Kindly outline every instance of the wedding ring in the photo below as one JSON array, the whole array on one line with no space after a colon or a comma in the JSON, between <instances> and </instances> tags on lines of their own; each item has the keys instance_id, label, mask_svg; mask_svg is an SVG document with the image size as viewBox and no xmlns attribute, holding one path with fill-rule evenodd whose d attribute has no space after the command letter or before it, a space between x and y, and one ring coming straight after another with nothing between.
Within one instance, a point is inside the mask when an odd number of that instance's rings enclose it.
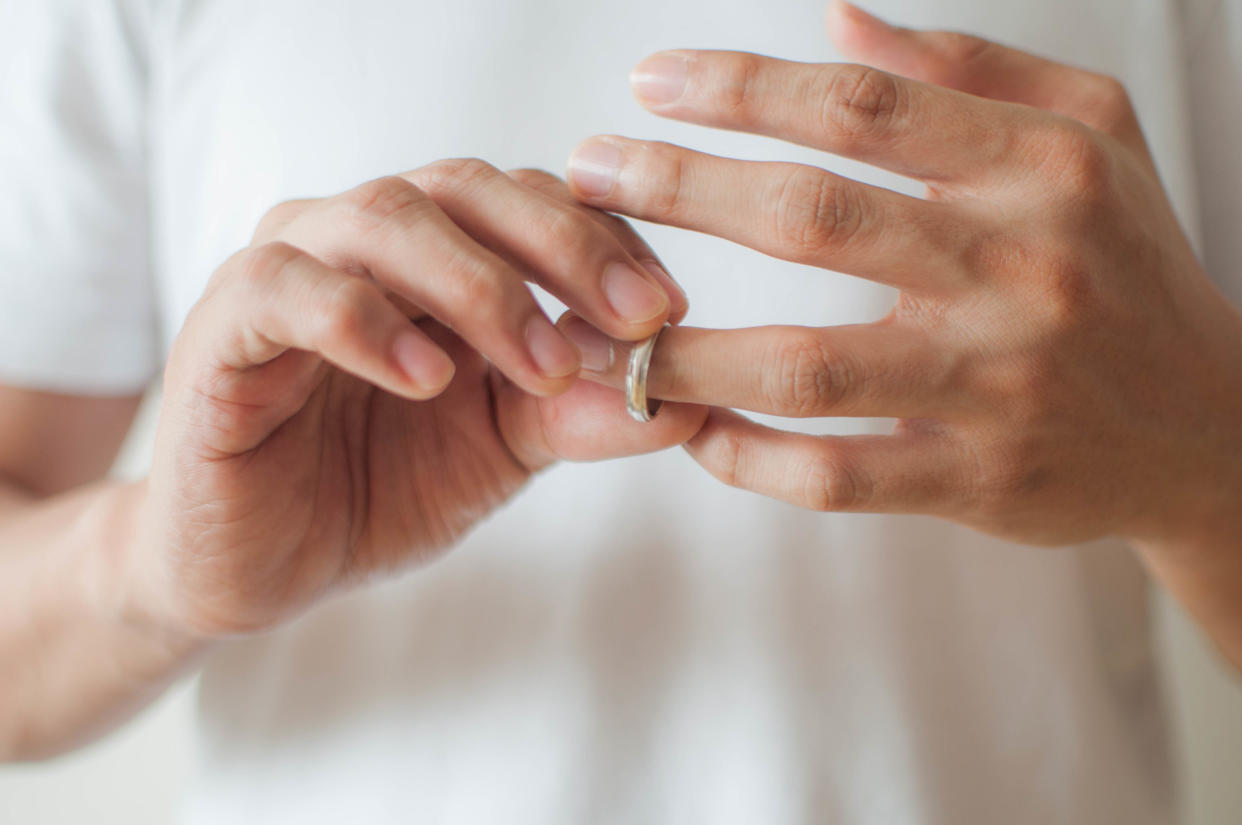
<instances>
[{"instance_id":1,"label":"wedding ring","mask_svg":"<svg viewBox=\"0 0 1242 825\"><path fill-rule=\"evenodd\" d=\"M659 399L650 401L647 397L647 380L650 363L657 339L667 324L656 333L633 347L629 356L625 384L626 408L631 417L640 422L650 422L658 412L663 402Z\"/></svg>"}]
</instances>

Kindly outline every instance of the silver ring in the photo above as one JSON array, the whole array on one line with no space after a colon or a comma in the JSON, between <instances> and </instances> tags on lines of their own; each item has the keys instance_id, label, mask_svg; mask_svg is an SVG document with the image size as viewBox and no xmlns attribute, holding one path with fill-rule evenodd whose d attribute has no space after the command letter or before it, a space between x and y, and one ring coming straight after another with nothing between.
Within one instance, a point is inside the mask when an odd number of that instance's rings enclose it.
<instances>
[{"instance_id":1,"label":"silver ring","mask_svg":"<svg viewBox=\"0 0 1242 825\"><path fill-rule=\"evenodd\" d=\"M630 416L640 422L651 422L663 404L661 400L647 400L647 380L649 368L656 341L668 324L654 334L633 347L629 355L625 384L626 407Z\"/></svg>"}]
</instances>

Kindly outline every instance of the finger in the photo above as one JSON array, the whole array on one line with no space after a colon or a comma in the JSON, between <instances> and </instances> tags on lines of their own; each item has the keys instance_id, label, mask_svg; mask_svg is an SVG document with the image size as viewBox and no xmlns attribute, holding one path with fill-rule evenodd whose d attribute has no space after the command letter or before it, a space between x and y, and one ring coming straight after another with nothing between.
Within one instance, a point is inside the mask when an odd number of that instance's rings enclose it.
<instances>
[{"instance_id":1,"label":"finger","mask_svg":"<svg viewBox=\"0 0 1242 825\"><path fill-rule=\"evenodd\" d=\"M733 408L789 417L847 416L924 417L943 415L956 409L963 394L950 391L958 372L956 358L931 346L923 334L884 323L821 328L772 326L725 330L670 326L659 334L648 373L647 396L658 399ZM624 387L630 344L611 340L569 312L557 324L583 353L583 376L617 388Z\"/></svg>"},{"instance_id":2,"label":"finger","mask_svg":"<svg viewBox=\"0 0 1242 825\"><path fill-rule=\"evenodd\" d=\"M584 210L551 198L521 184L480 159L440 161L404 176L426 191L452 221L486 248L511 255L540 285L616 338L637 339L650 335L666 321L671 302L660 283L630 255L613 234L585 215Z\"/></svg>"},{"instance_id":3,"label":"finger","mask_svg":"<svg viewBox=\"0 0 1242 825\"><path fill-rule=\"evenodd\" d=\"M703 427L684 445L688 453L713 476L729 485L779 499L804 508L821 511L922 513L940 511L962 485L952 452L940 437L926 433L881 436L813 436L769 428L726 410L712 409Z\"/></svg>"},{"instance_id":4,"label":"finger","mask_svg":"<svg viewBox=\"0 0 1242 825\"><path fill-rule=\"evenodd\" d=\"M281 230L280 237L343 269L368 274L385 287L408 300L456 332L526 390L538 394L554 394L570 387L577 372L579 359L576 349L555 330L518 272L459 228L427 195L409 181L393 176L372 181L334 198L319 202Z\"/></svg>"},{"instance_id":5,"label":"finger","mask_svg":"<svg viewBox=\"0 0 1242 825\"><path fill-rule=\"evenodd\" d=\"M593 461L652 452L683 443L697 431L707 416L707 409L702 406L670 403L664 406L657 417L648 423L635 422L625 411L624 397L619 391L586 381L580 381L564 394L551 398L538 398L522 391L493 371L492 376L498 423L502 436L516 460L532 473L558 460Z\"/></svg>"},{"instance_id":6,"label":"finger","mask_svg":"<svg viewBox=\"0 0 1242 825\"><path fill-rule=\"evenodd\" d=\"M277 204L267 211L256 227L251 239L251 246L258 246L276 239L281 231L310 208L318 203L320 199L311 199L292 199Z\"/></svg>"},{"instance_id":7,"label":"finger","mask_svg":"<svg viewBox=\"0 0 1242 825\"><path fill-rule=\"evenodd\" d=\"M1068 116L1101 131L1126 139L1141 138L1137 118L1125 88L1113 77L1070 66L977 37L954 32L917 30L892 25L846 2L838 0L830 5L827 20L830 36L839 49L850 58L907 77L991 99L1029 105Z\"/></svg>"},{"instance_id":8,"label":"finger","mask_svg":"<svg viewBox=\"0 0 1242 825\"><path fill-rule=\"evenodd\" d=\"M776 257L852 274L905 289L936 290L957 285L965 269L959 265L961 251L968 241L972 226L958 205L925 201L841 177L816 167L792 163L743 161L704 154L670 144L609 137L589 140L580 145L570 160L569 179L576 195L592 205L646 220L697 230L724 237Z\"/></svg>"},{"instance_id":9,"label":"finger","mask_svg":"<svg viewBox=\"0 0 1242 825\"><path fill-rule=\"evenodd\" d=\"M516 169L507 173L515 180L563 203L582 210L585 215L599 223L614 235L629 254L650 272L663 287L670 300L669 322L675 324L683 320L689 309L689 302L685 291L671 275L656 254L634 229L624 219L584 205L573 195L565 181L548 172L535 169Z\"/></svg>"},{"instance_id":10,"label":"finger","mask_svg":"<svg viewBox=\"0 0 1242 825\"><path fill-rule=\"evenodd\" d=\"M224 265L187 323L185 336L196 360L206 353L215 368L229 373L206 388L210 397L247 408L252 413L239 419L239 425L219 428L220 450L232 454L253 448L303 400L293 397L314 361L287 359L293 349L312 354L370 383L402 397L421 400L437 395L449 384L455 368L447 354L396 309L372 282L335 270L288 244L273 242L238 253Z\"/></svg>"},{"instance_id":11,"label":"finger","mask_svg":"<svg viewBox=\"0 0 1242 825\"><path fill-rule=\"evenodd\" d=\"M700 124L771 136L856 159L928 182L946 183L979 181L1011 170L1016 146L1028 142L1031 125L1041 123L1040 114L1028 108L991 101L858 65L797 63L747 53L722 51L672 51L655 54L638 65L631 76L636 95L647 108L660 115Z\"/></svg>"}]
</instances>

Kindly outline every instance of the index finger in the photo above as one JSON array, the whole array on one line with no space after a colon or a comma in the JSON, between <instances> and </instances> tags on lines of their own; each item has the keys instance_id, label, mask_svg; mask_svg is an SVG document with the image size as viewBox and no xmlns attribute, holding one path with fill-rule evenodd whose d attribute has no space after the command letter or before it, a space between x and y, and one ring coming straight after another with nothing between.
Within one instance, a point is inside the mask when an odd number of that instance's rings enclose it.
<instances>
[{"instance_id":1,"label":"index finger","mask_svg":"<svg viewBox=\"0 0 1242 825\"><path fill-rule=\"evenodd\" d=\"M512 169L508 173L514 180L562 203L579 210L615 236L625 250L651 273L660 283L668 294L670 303L669 322L675 324L683 320L689 310L689 302L685 291L669 273L654 251L623 218L581 203L572 193L565 181L549 172L530 168Z\"/></svg>"},{"instance_id":2,"label":"index finger","mask_svg":"<svg viewBox=\"0 0 1242 825\"><path fill-rule=\"evenodd\" d=\"M641 103L657 114L698 124L771 136L866 162L928 183L964 181L1008 166L1035 133L1029 127L1042 121L1034 109L981 98L901 77L861 65L799 63L743 52L698 50L661 52L647 58L634 69L630 79Z\"/></svg>"}]
</instances>

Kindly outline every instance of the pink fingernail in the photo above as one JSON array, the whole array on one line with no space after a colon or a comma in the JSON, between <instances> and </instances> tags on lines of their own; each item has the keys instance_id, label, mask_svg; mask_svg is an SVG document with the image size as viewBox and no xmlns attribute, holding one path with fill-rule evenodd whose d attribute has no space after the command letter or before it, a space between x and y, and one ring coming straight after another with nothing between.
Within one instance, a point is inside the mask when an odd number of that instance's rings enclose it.
<instances>
[{"instance_id":1,"label":"pink fingernail","mask_svg":"<svg viewBox=\"0 0 1242 825\"><path fill-rule=\"evenodd\" d=\"M618 316L629 323L640 324L659 316L669 309L669 299L665 292L646 277L628 265L618 262L612 262L605 267L602 276L602 287L608 301Z\"/></svg>"},{"instance_id":2,"label":"pink fingernail","mask_svg":"<svg viewBox=\"0 0 1242 825\"><path fill-rule=\"evenodd\" d=\"M419 334L411 330L404 330L395 337L392 346L393 356L400 368L419 389L426 391L432 391L443 387L449 383L455 371L455 365L448 355Z\"/></svg>"},{"instance_id":3,"label":"pink fingernail","mask_svg":"<svg viewBox=\"0 0 1242 825\"><path fill-rule=\"evenodd\" d=\"M527 346L533 360L544 375L551 378L559 378L572 374L579 369L581 358L576 348L542 315L535 315L527 322L526 335Z\"/></svg>"},{"instance_id":4,"label":"pink fingernail","mask_svg":"<svg viewBox=\"0 0 1242 825\"><path fill-rule=\"evenodd\" d=\"M665 105L680 99L684 93L688 74L688 58L684 55L674 52L664 52L650 56L638 64L631 73L630 80L636 94L642 102L654 105Z\"/></svg>"},{"instance_id":5,"label":"pink fingernail","mask_svg":"<svg viewBox=\"0 0 1242 825\"><path fill-rule=\"evenodd\" d=\"M580 144L570 157L568 165L568 174L572 182L581 193L590 197L601 198L606 197L613 189L622 160L621 150L616 145L599 139L591 139Z\"/></svg>"},{"instance_id":6,"label":"pink fingernail","mask_svg":"<svg viewBox=\"0 0 1242 825\"><path fill-rule=\"evenodd\" d=\"M591 372L604 373L612 366L614 355L612 342L607 336L581 318L573 317L563 323L562 329L566 336L576 345L582 356L582 368Z\"/></svg>"}]
</instances>

